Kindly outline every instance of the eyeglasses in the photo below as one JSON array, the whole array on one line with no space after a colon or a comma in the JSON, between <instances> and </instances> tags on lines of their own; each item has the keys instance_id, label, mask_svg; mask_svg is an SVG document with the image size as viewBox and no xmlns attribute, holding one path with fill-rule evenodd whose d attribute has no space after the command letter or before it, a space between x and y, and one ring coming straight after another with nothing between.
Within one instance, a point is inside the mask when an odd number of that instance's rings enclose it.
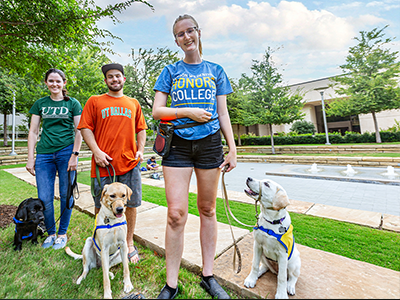
<instances>
[{"instance_id":1,"label":"eyeglasses","mask_svg":"<svg viewBox=\"0 0 400 300\"><path fill-rule=\"evenodd\" d=\"M196 29L197 31L197 27L192 27L188 28L186 31L178 32L176 35L175 33L175 38L182 38L185 34L185 33L189 35L192 35L193 34Z\"/></svg>"}]
</instances>

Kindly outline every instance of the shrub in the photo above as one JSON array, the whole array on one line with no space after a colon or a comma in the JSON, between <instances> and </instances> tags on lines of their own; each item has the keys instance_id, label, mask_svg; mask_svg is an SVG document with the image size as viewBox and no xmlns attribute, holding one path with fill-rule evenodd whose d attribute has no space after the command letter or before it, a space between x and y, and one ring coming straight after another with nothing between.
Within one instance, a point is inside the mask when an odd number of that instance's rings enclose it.
<instances>
[{"instance_id":1,"label":"shrub","mask_svg":"<svg viewBox=\"0 0 400 300\"><path fill-rule=\"evenodd\" d=\"M282 145L305 144L326 144L326 137L325 133L318 133L314 135L310 133L306 134L295 134L294 131L286 134L278 133L280 134L274 137L274 145ZM376 143L375 133L366 132L362 134L353 132L346 132L344 136L337 132L328 134L330 143L332 144L351 143ZM271 145L271 141L270 136L264 136L260 137L250 133L250 135L241 135L241 141L243 146L250 145ZM386 131L380 131L382 142L400 142L400 131L394 132L388 130Z\"/></svg>"},{"instance_id":2,"label":"shrub","mask_svg":"<svg viewBox=\"0 0 400 300\"><path fill-rule=\"evenodd\" d=\"M293 132L297 132L299 134L308 134L306 133L314 134L316 131L314 124L312 122L304 120L300 120L293 123L292 127L289 129Z\"/></svg>"}]
</instances>

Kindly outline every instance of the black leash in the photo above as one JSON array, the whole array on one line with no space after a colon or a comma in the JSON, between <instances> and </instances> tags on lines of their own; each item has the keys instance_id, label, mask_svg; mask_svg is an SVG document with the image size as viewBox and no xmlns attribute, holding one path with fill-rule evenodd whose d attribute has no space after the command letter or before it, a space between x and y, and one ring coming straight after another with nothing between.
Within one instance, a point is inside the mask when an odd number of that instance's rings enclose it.
<instances>
[{"instance_id":1,"label":"black leash","mask_svg":"<svg viewBox=\"0 0 400 300\"><path fill-rule=\"evenodd\" d=\"M75 199L78 199L80 196L78 187L77 182L77 170L74 178L73 183L71 183L71 173L74 171L68 171L68 186L67 195L66 202L67 200L66 206L63 210L59 217L55 222L53 226L48 229L46 227L46 230L42 233L49 232L47 231L55 227L57 223L60 219L64 213L66 209L71 209L73 208L75 203ZM78 194L78 197L75 198L74 195L74 190L76 190ZM72 196L72 205L70 202Z\"/></svg>"}]
</instances>

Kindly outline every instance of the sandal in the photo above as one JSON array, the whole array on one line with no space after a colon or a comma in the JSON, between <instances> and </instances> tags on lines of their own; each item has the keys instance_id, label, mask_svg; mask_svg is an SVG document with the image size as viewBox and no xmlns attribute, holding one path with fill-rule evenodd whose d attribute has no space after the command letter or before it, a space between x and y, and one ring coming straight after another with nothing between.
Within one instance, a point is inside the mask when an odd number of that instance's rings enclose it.
<instances>
[{"instance_id":1,"label":"sandal","mask_svg":"<svg viewBox=\"0 0 400 300\"><path fill-rule=\"evenodd\" d=\"M219 299L230 299L229 295L225 292L225 291L218 283L214 277L212 277L206 282L202 276L202 282L201 280L200 286L206 290L212 297L214 300L214 298Z\"/></svg>"},{"instance_id":2,"label":"sandal","mask_svg":"<svg viewBox=\"0 0 400 300\"><path fill-rule=\"evenodd\" d=\"M137 263L139 263L140 259L140 256L139 256L137 247L134 244L133 248L134 246L135 250L129 253L128 254L128 258L129 262L131 262L131 258L135 256L136 255L138 255L138 259Z\"/></svg>"}]
</instances>

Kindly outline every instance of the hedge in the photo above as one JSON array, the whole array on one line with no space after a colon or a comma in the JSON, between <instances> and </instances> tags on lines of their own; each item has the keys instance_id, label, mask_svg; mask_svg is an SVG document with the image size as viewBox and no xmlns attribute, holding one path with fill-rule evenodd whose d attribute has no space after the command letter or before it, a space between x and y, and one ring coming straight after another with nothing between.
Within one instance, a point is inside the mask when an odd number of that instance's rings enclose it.
<instances>
[{"instance_id":1,"label":"hedge","mask_svg":"<svg viewBox=\"0 0 400 300\"><path fill-rule=\"evenodd\" d=\"M326 144L326 137L325 133L319 133L314 135L310 134L288 135L280 135L274 136L274 145L281 145L304 144ZM352 143L375 143L376 141L375 133L371 133L367 132L362 134L349 132L351 133L347 133L343 136L339 133L328 133L330 144ZM253 136L241 135L241 143L243 146L254 145L271 145L271 141L270 136ZM381 131L380 133L382 142L400 142L400 131L398 132ZM238 143L236 136L235 138L236 144Z\"/></svg>"}]
</instances>

